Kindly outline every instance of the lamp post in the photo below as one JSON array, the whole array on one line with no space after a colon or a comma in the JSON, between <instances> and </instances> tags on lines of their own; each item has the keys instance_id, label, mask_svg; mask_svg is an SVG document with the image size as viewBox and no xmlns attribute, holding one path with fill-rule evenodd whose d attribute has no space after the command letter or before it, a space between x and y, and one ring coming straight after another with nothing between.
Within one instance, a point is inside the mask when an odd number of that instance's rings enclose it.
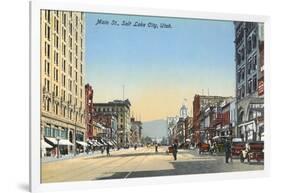
<instances>
[{"instance_id":1,"label":"lamp post","mask_svg":"<svg viewBox=\"0 0 281 193\"><path fill-rule=\"evenodd\" d=\"M57 157L58 159L60 155L58 154L60 154L59 151L60 153L59 147L59 143L60 139L57 135L56 139L57 141Z\"/></svg>"},{"instance_id":2,"label":"lamp post","mask_svg":"<svg viewBox=\"0 0 281 193\"><path fill-rule=\"evenodd\" d=\"M75 125L74 130L74 156L76 156L76 127L77 117L77 113L76 115L75 118L76 116L75 120L75 124L74 127Z\"/></svg>"}]
</instances>

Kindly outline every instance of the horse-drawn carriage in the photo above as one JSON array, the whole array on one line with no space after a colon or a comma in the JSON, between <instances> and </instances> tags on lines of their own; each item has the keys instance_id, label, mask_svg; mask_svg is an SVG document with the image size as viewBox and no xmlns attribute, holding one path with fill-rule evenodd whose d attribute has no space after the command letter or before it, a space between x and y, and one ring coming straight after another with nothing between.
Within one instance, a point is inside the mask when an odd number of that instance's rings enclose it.
<instances>
[{"instance_id":1,"label":"horse-drawn carriage","mask_svg":"<svg viewBox=\"0 0 281 193\"><path fill-rule=\"evenodd\" d=\"M210 145L207 143L200 143L199 142L198 147L199 154L202 154L204 152L210 152Z\"/></svg>"}]
</instances>

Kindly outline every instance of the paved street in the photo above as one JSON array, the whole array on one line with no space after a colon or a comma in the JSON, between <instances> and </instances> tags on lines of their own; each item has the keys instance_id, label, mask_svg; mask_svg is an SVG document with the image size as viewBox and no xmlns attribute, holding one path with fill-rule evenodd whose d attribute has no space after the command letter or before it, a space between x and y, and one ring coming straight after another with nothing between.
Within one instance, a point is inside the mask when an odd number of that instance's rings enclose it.
<instances>
[{"instance_id":1,"label":"paved street","mask_svg":"<svg viewBox=\"0 0 281 193\"><path fill-rule=\"evenodd\" d=\"M44 163L42 165L42 183L55 182L77 181L86 180L115 179L127 178L162 176L175 175L209 173L241 171L260 170L264 167L262 163L240 163L239 160L233 160L233 163L225 164L223 156L199 155L196 150L179 150L178 156L178 160L174 162L172 155L165 153L167 147L159 147L159 152L156 154L153 147L149 148L143 147L136 150L132 148L128 149L124 149L117 151L112 151L110 158L105 155L96 155L52 162Z\"/></svg>"}]
</instances>

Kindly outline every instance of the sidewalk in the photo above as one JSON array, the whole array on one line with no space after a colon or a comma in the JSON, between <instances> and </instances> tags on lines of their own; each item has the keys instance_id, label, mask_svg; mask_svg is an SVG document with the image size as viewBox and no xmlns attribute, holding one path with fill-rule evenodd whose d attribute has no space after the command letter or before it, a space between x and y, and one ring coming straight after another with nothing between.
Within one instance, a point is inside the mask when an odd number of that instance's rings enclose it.
<instances>
[{"instance_id":1,"label":"sidewalk","mask_svg":"<svg viewBox=\"0 0 281 193\"><path fill-rule=\"evenodd\" d=\"M86 152L80 153L75 156L74 155L73 153L66 155L61 155L58 159L56 156L44 157L41 158L41 163L47 163L59 161L71 159L76 158L87 157L91 157L106 156L106 152L105 150L103 154L102 155L100 150L92 152L90 152L87 154ZM112 150L109 152L113 153L111 152L115 152L118 150Z\"/></svg>"}]
</instances>

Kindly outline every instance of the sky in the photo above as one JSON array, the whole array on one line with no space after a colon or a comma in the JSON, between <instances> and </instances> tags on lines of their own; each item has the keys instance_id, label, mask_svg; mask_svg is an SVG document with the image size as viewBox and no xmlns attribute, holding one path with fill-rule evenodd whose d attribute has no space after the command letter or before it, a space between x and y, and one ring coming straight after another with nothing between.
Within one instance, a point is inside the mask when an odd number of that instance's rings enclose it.
<instances>
[{"instance_id":1,"label":"sky","mask_svg":"<svg viewBox=\"0 0 281 193\"><path fill-rule=\"evenodd\" d=\"M123 99L123 84L124 86L124 98L129 99L132 105L131 110L132 115L144 121L164 119L168 116L175 116L179 114L179 110L185 98L189 113L192 117L192 102L195 94L230 96L234 96L235 90L234 31L234 26L232 21L222 21L157 17L153 17L88 13L86 17L86 82L91 84L94 89L94 102L107 102L116 99ZM136 22L145 24L145 26L139 27L133 26ZM158 28L150 27L149 23L157 24ZM108 21L108 24L98 24L98 20L103 22ZM166 24L167 28L160 28L161 23ZM111 25L113 20L120 25ZM123 21L127 24L131 21L131 25L122 25Z\"/></svg>"}]
</instances>

